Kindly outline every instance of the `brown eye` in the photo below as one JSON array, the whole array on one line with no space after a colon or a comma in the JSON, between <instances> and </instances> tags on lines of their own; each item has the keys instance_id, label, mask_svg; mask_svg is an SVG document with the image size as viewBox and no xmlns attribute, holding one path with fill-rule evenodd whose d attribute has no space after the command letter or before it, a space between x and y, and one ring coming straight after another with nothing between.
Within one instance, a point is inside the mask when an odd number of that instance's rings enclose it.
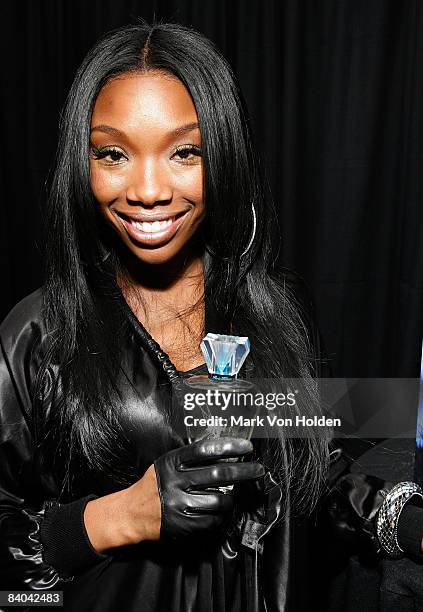
<instances>
[{"instance_id":1,"label":"brown eye","mask_svg":"<svg viewBox=\"0 0 423 612\"><path fill-rule=\"evenodd\" d=\"M182 161L193 162L197 161L197 158L201 157L201 150L199 146L193 145L183 146L177 149L176 150L173 156L176 159Z\"/></svg>"},{"instance_id":2,"label":"brown eye","mask_svg":"<svg viewBox=\"0 0 423 612\"><path fill-rule=\"evenodd\" d=\"M185 159L191 154L192 154L192 151L189 149L184 149L179 151L178 150L177 154L180 158Z\"/></svg>"},{"instance_id":3,"label":"brown eye","mask_svg":"<svg viewBox=\"0 0 423 612\"><path fill-rule=\"evenodd\" d=\"M118 161L122 158L122 154L119 151L111 150L108 155L114 161Z\"/></svg>"},{"instance_id":4,"label":"brown eye","mask_svg":"<svg viewBox=\"0 0 423 612\"><path fill-rule=\"evenodd\" d=\"M99 149L95 147L92 147L91 152L92 157L97 160L105 159L108 163L115 164L119 162L123 159L126 159L125 155L118 149L110 148ZM110 158L108 162L107 158Z\"/></svg>"}]
</instances>

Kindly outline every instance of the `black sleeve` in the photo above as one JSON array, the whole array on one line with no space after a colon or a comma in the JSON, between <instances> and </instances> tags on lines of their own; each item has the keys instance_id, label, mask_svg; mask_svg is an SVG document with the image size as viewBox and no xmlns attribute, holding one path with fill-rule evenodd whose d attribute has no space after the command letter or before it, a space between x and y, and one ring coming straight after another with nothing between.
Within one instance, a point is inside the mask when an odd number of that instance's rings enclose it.
<instances>
[{"instance_id":1,"label":"black sleeve","mask_svg":"<svg viewBox=\"0 0 423 612\"><path fill-rule=\"evenodd\" d=\"M388 482L374 476L355 472L345 474L334 480L330 493L323 499L322 506L323 522L332 534L350 548L350 552L373 554L380 552L380 546L376 534L376 517L384 498L381 492L386 491L393 487L395 483ZM398 522L397 536L398 542L405 554L422 558L421 544L423 537L423 508L415 496L406 503L401 512Z\"/></svg>"},{"instance_id":2,"label":"black sleeve","mask_svg":"<svg viewBox=\"0 0 423 612\"><path fill-rule=\"evenodd\" d=\"M108 556L97 553L90 544L85 529L82 516L85 505L91 496L62 506L44 494L39 476L36 472L33 459L34 443L30 418L31 410L30 380L33 375L30 346L34 333L34 324L18 326L16 314L7 318L0 327L0 568L0 590L21 589L41 590L59 588L58 584L93 563L104 560Z\"/></svg>"},{"instance_id":3,"label":"black sleeve","mask_svg":"<svg viewBox=\"0 0 423 612\"><path fill-rule=\"evenodd\" d=\"M86 504L91 500L97 498L94 494L63 505L55 503L48 508L40 527L40 538L43 548L43 557L46 563L53 567L63 576L70 576L77 574L98 562L109 559L108 555L97 552L92 546L85 528L83 517Z\"/></svg>"},{"instance_id":4,"label":"black sleeve","mask_svg":"<svg viewBox=\"0 0 423 612\"><path fill-rule=\"evenodd\" d=\"M423 537L423 508L415 505L414 506L413 500L406 504L401 513L398 523L397 537L400 547L407 553L413 556L422 557L421 544Z\"/></svg>"},{"instance_id":5,"label":"black sleeve","mask_svg":"<svg viewBox=\"0 0 423 612\"><path fill-rule=\"evenodd\" d=\"M369 558L374 558L379 551L380 547L376 536L375 519L383 499L382 490L391 486L381 479L370 475L355 473L348 473L337 480L328 495L323 498L319 512L319 524L328 535L329 541L333 539L351 554L357 554Z\"/></svg>"}]
</instances>

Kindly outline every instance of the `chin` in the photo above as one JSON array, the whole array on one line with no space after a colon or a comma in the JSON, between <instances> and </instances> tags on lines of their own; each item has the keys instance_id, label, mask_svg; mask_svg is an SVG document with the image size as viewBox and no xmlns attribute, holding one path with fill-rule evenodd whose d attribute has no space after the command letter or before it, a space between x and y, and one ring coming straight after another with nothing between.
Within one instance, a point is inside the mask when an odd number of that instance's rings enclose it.
<instances>
[{"instance_id":1,"label":"chin","mask_svg":"<svg viewBox=\"0 0 423 612\"><path fill-rule=\"evenodd\" d=\"M159 248L153 249L144 249L133 247L129 249L133 257L133 263L137 263L137 260L140 264L149 265L156 265L165 264L171 261L180 254L186 245L181 245L180 249L174 246L169 244Z\"/></svg>"},{"instance_id":2,"label":"chin","mask_svg":"<svg viewBox=\"0 0 423 612\"><path fill-rule=\"evenodd\" d=\"M156 253L149 255L145 256L135 255L136 259L140 264L149 265L153 265L151 266L165 264L169 262L173 259L173 256L167 256L163 254Z\"/></svg>"}]
</instances>

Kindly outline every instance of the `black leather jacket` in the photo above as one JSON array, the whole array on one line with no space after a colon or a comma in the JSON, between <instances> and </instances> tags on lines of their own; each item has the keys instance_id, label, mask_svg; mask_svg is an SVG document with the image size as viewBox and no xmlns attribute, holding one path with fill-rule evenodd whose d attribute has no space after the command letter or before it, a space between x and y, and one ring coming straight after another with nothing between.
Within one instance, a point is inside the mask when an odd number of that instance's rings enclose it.
<instances>
[{"instance_id":1,"label":"black leather jacket","mask_svg":"<svg viewBox=\"0 0 423 612\"><path fill-rule=\"evenodd\" d=\"M177 612L220 612L240 610L244 612L286 612L291 609L300 610L292 596L293 569L292 557L307 554L299 549L300 539L296 536L297 524L289 519L279 522L280 490L267 474L262 506L238 525L240 538L228 538L216 548L216 543L200 545L183 551L170 549L159 543L147 543L115 550L110 554L99 554L92 548L85 531L82 515L88 500L121 488L111 480L94 479L89 474L81 474L81 493L77 499L62 501L56 484L50 474L39 474L33 460L35 440L32 421L33 383L41 360L40 347L44 331L40 317L41 291L37 290L19 303L0 326L1 353L0 368L0 590L20 589L37 591L64 590L65 610L94 611L134 610ZM137 455L140 477L157 456L183 443L163 422L157 403L157 389L163 382L158 366L144 349L142 369L133 369L131 359L134 343L128 346L122 388L126 411L121 416L123 425L134 442L133 450ZM353 509L353 520L349 516L350 507L337 507L331 499L329 514L339 512L341 525L368 535L369 541L374 541L371 520L381 500L377 494L378 482L372 488L367 482L363 490L368 502L358 509L358 517L365 506L367 516L356 518L357 508Z\"/></svg>"}]
</instances>

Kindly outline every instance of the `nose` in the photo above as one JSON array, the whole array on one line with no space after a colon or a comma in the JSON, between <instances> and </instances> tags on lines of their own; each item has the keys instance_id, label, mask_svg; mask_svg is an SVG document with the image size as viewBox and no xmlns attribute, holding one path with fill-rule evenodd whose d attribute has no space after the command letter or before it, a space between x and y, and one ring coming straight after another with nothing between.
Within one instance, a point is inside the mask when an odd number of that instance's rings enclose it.
<instances>
[{"instance_id":1,"label":"nose","mask_svg":"<svg viewBox=\"0 0 423 612\"><path fill-rule=\"evenodd\" d=\"M127 201L135 203L150 206L160 202L172 201L173 191L171 177L164 165L157 160L150 158L139 162L135 167L130 179L127 189Z\"/></svg>"}]
</instances>

